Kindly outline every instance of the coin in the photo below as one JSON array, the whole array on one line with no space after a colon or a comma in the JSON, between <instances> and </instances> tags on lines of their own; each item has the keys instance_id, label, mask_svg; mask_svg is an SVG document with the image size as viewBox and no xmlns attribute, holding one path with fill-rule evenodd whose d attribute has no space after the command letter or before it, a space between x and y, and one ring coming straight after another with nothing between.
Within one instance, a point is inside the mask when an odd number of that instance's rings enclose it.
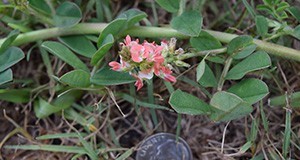
<instances>
[{"instance_id":1,"label":"coin","mask_svg":"<svg viewBox=\"0 0 300 160\"><path fill-rule=\"evenodd\" d=\"M176 136L172 134L168 133L160 133L153 135L144 140L140 145L137 151L136 158L136 160L192 160L192 154L190 148L186 142L181 138L179 137L178 141L176 141Z\"/></svg>"}]
</instances>

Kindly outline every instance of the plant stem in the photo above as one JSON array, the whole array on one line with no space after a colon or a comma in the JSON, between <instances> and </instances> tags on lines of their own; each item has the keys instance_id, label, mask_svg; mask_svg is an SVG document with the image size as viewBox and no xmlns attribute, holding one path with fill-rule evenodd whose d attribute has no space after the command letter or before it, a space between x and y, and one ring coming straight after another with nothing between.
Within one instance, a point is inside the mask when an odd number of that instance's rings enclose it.
<instances>
[{"instance_id":1,"label":"plant stem","mask_svg":"<svg viewBox=\"0 0 300 160\"><path fill-rule=\"evenodd\" d=\"M193 57L204 56L208 54L214 55L224 53L227 51L227 48L219 48L221 49L207 50L194 53L186 53L182 55L181 54L178 58L178 60L183 60L188 59Z\"/></svg>"},{"instance_id":2,"label":"plant stem","mask_svg":"<svg viewBox=\"0 0 300 160\"><path fill-rule=\"evenodd\" d=\"M227 74L233 59L232 57L228 57L225 62L225 65L220 78L217 89L219 91L221 91L223 87L225 80L225 78Z\"/></svg>"},{"instance_id":3,"label":"plant stem","mask_svg":"<svg viewBox=\"0 0 300 160\"><path fill-rule=\"evenodd\" d=\"M29 32L22 34L21 33L13 43L13 45L19 46L20 45L45 39L62 36L69 35L94 34L100 34L107 25L106 23L82 23L73 27L65 28L53 28L45 29ZM156 38L158 37L169 38L173 37L186 39L190 37L182 34L171 28L163 27L148 27L136 26L129 29L123 33L123 36L128 35L140 37ZM289 59L295 60L300 62L300 51L294 49L255 39L254 38L254 43L258 45L258 49L263 50L273 55ZM216 38L220 41L224 43L228 43L234 38L238 36L238 35L209 30L204 30ZM5 39L0 39L0 46L2 45Z\"/></svg>"}]
</instances>

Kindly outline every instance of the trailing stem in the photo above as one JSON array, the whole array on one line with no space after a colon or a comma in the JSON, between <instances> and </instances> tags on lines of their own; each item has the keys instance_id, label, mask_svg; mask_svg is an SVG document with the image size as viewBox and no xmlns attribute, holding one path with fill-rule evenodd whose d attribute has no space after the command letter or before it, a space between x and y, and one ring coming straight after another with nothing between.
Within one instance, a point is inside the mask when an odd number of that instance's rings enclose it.
<instances>
[{"instance_id":1,"label":"trailing stem","mask_svg":"<svg viewBox=\"0 0 300 160\"><path fill-rule=\"evenodd\" d=\"M220 78L217 89L219 91L221 91L223 87L225 80L225 78L231 65L233 59L231 58L233 57L228 57L225 62L225 65L221 75Z\"/></svg>"},{"instance_id":2,"label":"trailing stem","mask_svg":"<svg viewBox=\"0 0 300 160\"><path fill-rule=\"evenodd\" d=\"M107 25L106 23L82 23L73 27L67 28L52 28L33 31L21 34L16 39L12 44L18 46L20 45L45 39L62 36L69 35L94 34L100 34ZM190 38L187 36L182 34L171 28L163 27L152 27L136 26L129 29L123 33L123 36L128 35L140 37L156 38L158 37L169 38L173 37L178 38ZM298 61L300 62L300 51L294 49L279 45L263 41L254 39L254 43L257 44L258 48L267 52L270 54L281 57ZM233 39L239 35L209 30L204 30L216 38L220 41L224 43L229 43ZM0 39L0 46L2 45L5 39Z\"/></svg>"}]
</instances>

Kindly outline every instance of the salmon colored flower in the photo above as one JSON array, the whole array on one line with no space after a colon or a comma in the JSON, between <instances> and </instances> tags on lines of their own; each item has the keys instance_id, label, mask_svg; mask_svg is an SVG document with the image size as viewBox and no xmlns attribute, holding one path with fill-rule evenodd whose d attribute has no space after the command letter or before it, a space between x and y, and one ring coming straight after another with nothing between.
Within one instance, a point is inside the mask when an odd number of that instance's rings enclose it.
<instances>
[{"instance_id":1,"label":"salmon colored flower","mask_svg":"<svg viewBox=\"0 0 300 160\"><path fill-rule=\"evenodd\" d=\"M128 73L137 79L135 85L139 91L143 86L143 80L148 79L152 79L154 74L159 77L167 81L172 82L176 82L176 77L172 76L171 65L167 63L166 57L167 59L169 55L170 48L167 42L163 41L160 46L154 42L152 43L145 41L141 44L140 44L138 39L132 41L131 36L127 35L124 41L124 43L120 43L122 49L119 53L120 57L120 63L114 61L109 63L109 65L113 70L118 71L123 71L130 72ZM176 44L171 44L174 45Z\"/></svg>"}]
</instances>

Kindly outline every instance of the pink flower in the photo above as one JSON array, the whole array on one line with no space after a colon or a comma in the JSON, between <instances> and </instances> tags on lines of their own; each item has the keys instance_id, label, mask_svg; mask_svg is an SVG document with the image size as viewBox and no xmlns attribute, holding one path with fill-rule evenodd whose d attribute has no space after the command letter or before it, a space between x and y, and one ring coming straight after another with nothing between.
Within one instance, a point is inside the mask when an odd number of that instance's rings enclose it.
<instances>
[{"instance_id":1,"label":"pink flower","mask_svg":"<svg viewBox=\"0 0 300 160\"><path fill-rule=\"evenodd\" d=\"M109 63L109 66L111 66L113 70L117 71L121 71L122 70L121 65L121 64L115 61L113 61Z\"/></svg>"},{"instance_id":2,"label":"pink flower","mask_svg":"<svg viewBox=\"0 0 300 160\"><path fill-rule=\"evenodd\" d=\"M130 49L131 57L134 62L140 62L143 60L144 54L143 56L144 52L144 47L142 45L138 44L134 45L132 45Z\"/></svg>"},{"instance_id":3,"label":"pink flower","mask_svg":"<svg viewBox=\"0 0 300 160\"><path fill-rule=\"evenodd\" d=\"M167 81L172 82L176 82L176 78L170 74L172 74L172 72L168 67L162 66L159 71L160 72L156 72L159 74L155 74L158 76Z\"/></svg>"},{"instance_id":4,"label":"pink flower","mask_svg":"<svg viewBox=\"0 0 300 160\"><path fill-rule=\"evenodd\" d=\"M139 41L137 38L134 42L128 34L122 44L121 42L122 50L118 53L120 53L120 63L114 61L109 63L113 70L118 71L126 71L136 79L135 85L139 91L143 86L143 80L153 78L154 74L159 77L167 81L172 82L176 82L176 78L170 74L172 73L170 66L171 65L167 63L166 58L170 55L168 46L170 45L166 42L161 42L161 45L158 45L154 42L150 43L146 41L139 45Z\"/></svg>"}]
</instances>

